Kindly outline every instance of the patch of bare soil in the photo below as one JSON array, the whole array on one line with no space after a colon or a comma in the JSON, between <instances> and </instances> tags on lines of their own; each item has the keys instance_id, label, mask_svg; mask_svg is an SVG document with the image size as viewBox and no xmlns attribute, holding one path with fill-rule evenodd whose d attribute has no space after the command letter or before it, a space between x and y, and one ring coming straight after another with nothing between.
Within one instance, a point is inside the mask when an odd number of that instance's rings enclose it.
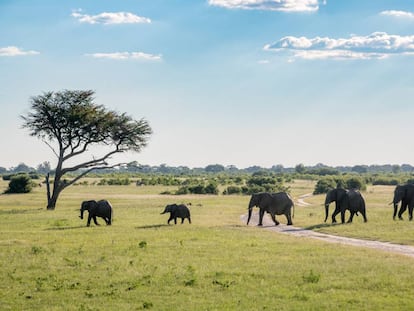
<instances>
[{"instance_id":1,"label":"patch of bare soil","mask_svg":"<svg viewBox=\"0 0 414 311\"><path fill-rule=\"evenodd\" d=\"M313 230L304 229L299 227L289 226L282 224L275 226L273 222L268 215L264 216L262 229L269 230L280 233L292 235L298 237L312 238L315 239L330 243L334 243L370 248L382 251L405 255L414 258L414 247L412 246L395 244L384 242L351 238L326 234L312 231ZM256 226L258 222L258 212L253 212L249 225L250 226ZM248 216L245 214L241 216L241 221L246 223ZM307 203L303 201L303 196L298 201L298 205L302 205L303 203ZM282 221L286 218L282 214Z\"/></svg>"}]
</instances>

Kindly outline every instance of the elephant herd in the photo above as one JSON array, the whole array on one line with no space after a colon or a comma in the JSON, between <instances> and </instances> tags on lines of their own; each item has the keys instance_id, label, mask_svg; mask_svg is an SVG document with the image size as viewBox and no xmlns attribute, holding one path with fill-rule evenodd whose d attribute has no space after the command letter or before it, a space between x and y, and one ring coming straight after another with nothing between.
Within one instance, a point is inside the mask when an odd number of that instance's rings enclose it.
<instances>
[{"instance_id":1,"label":"elephant herd","mask_svg":"<svg viewBox=\"0 0 414 311\"><path fill-rule=\"evenodd\" d=\"M266 211L270 215L275 225L279 225L275 215L285 215L287 221L287 225L292 225L292 219L294 216L294 203L291 197L285 192L271 193L264 192L252 194L248 207L248 215L247 224L249 224L252 214L252 210L255 206L259 208L259 220L258 225L262 227L263 217ZM335 209L331 216L332 223L336 223L336 216L340 213L342 223L345 223L345 213L347 210L351 213L347 222L351 223L355 215L361 214L365 222L367 222L365 200L359 191L355 189L348 190L340 188L336 188L328 191L325 200L325 222L327 221L329 213L329 207L330 203L335 202ZM408 209L410 222L413 218L414 200L414 184L405 184L396 186L392 203L394 208L393 219L395 220L398 211L398 218L402 221L402 214ZM83 219L84 211L88 211L87 227L93 219L95 225L99 225L96 218L100 217L104 219L107 225L112 225L113 210L111 204L106 200L94 201L96 200L83 201L80 210L80 218ZM167 221L168 225L172 219L177 225L177 218L181 218L181 224L186 218L191 225L191 217L189 208L183 204L168 204L161 214L171 213ZM399 212L398 209L399 201L401 205Z\"/></svg>"}]
</instances>

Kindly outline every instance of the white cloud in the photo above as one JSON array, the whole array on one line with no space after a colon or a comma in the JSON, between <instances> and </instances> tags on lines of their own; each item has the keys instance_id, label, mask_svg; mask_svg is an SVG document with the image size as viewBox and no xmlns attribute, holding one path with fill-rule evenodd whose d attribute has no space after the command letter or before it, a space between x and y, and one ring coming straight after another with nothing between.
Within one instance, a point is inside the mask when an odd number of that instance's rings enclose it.
<instances>
[{"instance_id":1,"label":"white cloud","mask_svg":"<svg viewBox=\"0 0 414 311\"><path fill-rule=\"evenodd\" d=\"M18 56L35 55L40 54L39 52L31 50L32 51L25 51L17 47L13 46L7 46L9 47L0 48L0 57L3 56Z\"/></svg>"},{"instance_id":2,"label":"white cloud","mask_svg":"<svg viewBox=\"0 0 414 311\"><path fill-rule=\"evenodd\" d=\"M385 11L383 11L379 14L386 16L389 16L399 18L403 18L414 19L414 13L412 12L403 11L395 10L389 10Z\"/></svg>"},{"instance_id":3,"label":"white cloud","mask_svg":"<svg viewBox=\"0 0 414 311\"><path fill-rule=\"evenodd\" d=\"M319 0L208 0L209 5L222 7L230 9L250 9L275 11L292 12L313 12L319 10L319 3L326 4L326 0L321 1Z\"/></svg>"},{"instance_id":4,"label":"white cloud","mask_svg":"<svg viewBox=\"0 0 414 311\"><path fill-rule=\"evenodd\" d=\"M156 61L160 61L163 57L160 55L149 54L141 52L115 52L113 53L102 53L86 54L86 56L90 56L94 58L108 59L117 60L137 60Z\"/></svg>"},{"instance_id":5,"label":"white cloud","mask_svg":"<svg viewBox=\"0 0 414 311\"><path fill-rule=\"evenodd\" d=\"M391 55L401 54L410 55L414 52L414 35L408 36L390 35L384 32L375 32L367 36L360 36L354 35L347 38L342 38L336 39L325 37L319 37L311 38L287 36L274 43L265 46L263 50L274 51L287 51L292 53L294 57L306 59L381 59L389 57Z\"/></svg>"},{"instance_id":6,"label":"white cloud","mask_svg":"<svg viewBox=\"0 0 414 311\"><path fill-rule=\"evenodd\" d=\"M124 24L147 23L151 23L151 20L149 18L138 16L132 13L126 12L120 12L110 13L106 12L96 15L92 15L82 14L80 10L72 12L71 16L75 17L78 21L82 23L97 24Z\"/></svg>"}]
</instances>

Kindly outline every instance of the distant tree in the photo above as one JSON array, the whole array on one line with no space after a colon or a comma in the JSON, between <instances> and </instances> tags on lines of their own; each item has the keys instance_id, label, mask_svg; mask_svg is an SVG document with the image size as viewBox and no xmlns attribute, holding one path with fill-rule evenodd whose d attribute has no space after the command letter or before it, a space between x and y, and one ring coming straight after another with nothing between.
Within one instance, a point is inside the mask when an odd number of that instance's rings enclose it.
<instances>
[{"instance_id":1,"label":"distant tree","mask_svg":"<svg viewBox=\"0 0 414 311\"><path fill-rule=\"evenodd\" d=\"M306 169L304 165L303 164L299 164L295 166L295 171L300 174L302 174L306 172Z\"/></svg>"},{"instance_id":2,"label":"distant tree","mask_svg":"<svg viewBox=\"0 0 414 311\"><path fill-rule=\"evenodd\" d=\"M392 172L395 174L397 174L401 172L401 167L398 165L392 165Z\"/></svg>"},{"instance_id":3,"label":"distant tree","mask_svg":"<svg viewBox=\"0 0 414 311\"><path fill-rule=\"evenodd\" d=\"M34 169L23 163L20 163L17 167L13 168L13 172L15 173L24 172L29 172L34 171Z\"/></svg>"},{"instance_id":4,"label":"distant tree","mask_svg":"<svg viewBox=\"0 0 414 311\"><path fill-rule=\"evenodd\" d=\"M7 169L3 167L0 167L0 174L2 174L7 173Z\"/></svg>"},{"instance_id":5,"label":"distant tree","mask_svg":"<svg viewBox=\"0 0 414 311\"><path fill-rule=\"evenodd\" d=\"M217 164L213 164L215 165L209 165L205 167L205 171L211 173L215 173L222 172L226 169L225 168L223 165Z\"/></svg>"},{"instance_id":6,"label":"distant tree","mask_svg":"<svg viewBox=\"0 0 414 311\"><path fill-rule=\"evenodd\" d=\"M42 174L46 174L52 170L50 162L46 161L38 165L36 170L37 172Z\"/></svg>"},{"instance_id":7,"label":"distant tree","mask_svg":"<svg viewBox=\"0 0 414 311\"><path fill-rule=\"evenodd\" d=\"M94 92L90 90L66 90L58 92L46 92L30 99L31 110L26 116L22 116L24 121L23 127L29 129L31 135L43 140L51 149L57 157L57 163L54 173L53 187L51 192L48 173L46 182L47 188L47 209L54 210L60 193L66 188L93 170L111 168L121 165L121 163L110 165L109 161L113 155L130 151L139 152L145 146L152 131L148 123L143 119L136 121L126 114L108 110L104 107L94 103ZM100 145L106 147L102 154L96 156L89 151L91 147ZM63 179L64 174L80 171L80 174L70 181ZM73 164L82 155L82 159L88 158L88 160L82 160L77 164Z\"/></svg>"},{"instance_id":8,"label":"distant tree","mask_svg":"<svg viewBox=\"0 0 414 311\"><path fill-rule=\"evenodd\" d=\"M361 174L362 173L367 173L368 171L368 167L365 165L355 165L357 166L353 166L352 169L353 172L356 172Z\"/></svg>"}]
</instances>

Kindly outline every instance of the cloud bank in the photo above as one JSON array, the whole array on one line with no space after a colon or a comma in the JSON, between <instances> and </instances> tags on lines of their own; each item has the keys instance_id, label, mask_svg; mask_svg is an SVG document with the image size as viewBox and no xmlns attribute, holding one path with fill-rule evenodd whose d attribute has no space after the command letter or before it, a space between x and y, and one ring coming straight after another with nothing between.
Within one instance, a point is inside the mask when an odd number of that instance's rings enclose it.
<instances>
[{"instance_id":1,"label":"cloud bank","mask_svg":"<svg viewBox=\"0 0 414 311\"><path fill-rule=\"evenodd\" d=\"M163 58L162 57L161 55L157 55L140 52L116 52L112 53L102 53L86 54L86 56L90 56L90 57L103 59L122 60L136 60L155 61L159 61Z\"/></svg>"},{"instance_id":2,"label":"cloud bank","mask_svg":"<svg viewBox=\"0 0 414 311\"><path fill-rule=\"evenodd\" d=\"M82 14L80 9L72 13L71 16L77 19L80 23L97 24L103 24L107 25L112 24L126 24L147 23L151 23L151 20L149 18L138 16L132 13L126 12L113 12L115 13L106 12L96 15L92 15Z\"/></svg>"},{"instance_id":3,"label":"cloud bank","mask_svg":"<svg viewBox=\"0 0 414 311\"><path fill-rule=\"evenodd\" d=\"M7 46L9 47L0 48L0 57L3 56L20 56L35 55L40 54L39 52L31 50L29 51L25 51L15 46Z\"/></svg>"},{"instance_id":4,"label":"cloud bank","mask_svg":"<svg viewBox=\"0 0 414 311\"><path fill-rule=\"evenodd\" d=\"M383 11L379 14L381 15L394 17L399 18L404 18L413 19L414 21L414 13L412 12L403 11L393 10L386 10L388 11Z\"/></svg>"},{"instance_id":5,"label":"cloud bank","mask_svg":"<svg viewBox=\"0 0 414 311\"><path fill-rule=\"evenodd\" d=\"M282 38L274 43L270 44L264 46L264 50L277 52L286 51L290 52L295 58L308 59L334 59L338 60L353 59L381 59L386 58L392 55L414 55L414 35L408 36L390 35L384 32L375 32L367 36L358 36L354 35L348 38L342 38L336 39L325 37L318 37L312 38L287 36Z\"/></svg>"},{"instance_id":6,"label":"cloud bank","mask_svg":"<svg viewBox=\"0 0 414 311\"><path fill-rule=\"evenodd\" d=\"M230 9L262 10L276 11L291 12L313 12L319 10L319 3L325 4L327 1L313 0L208 0L209 5L214 6L222 7Z\"/></svg>"}]
</instances>

